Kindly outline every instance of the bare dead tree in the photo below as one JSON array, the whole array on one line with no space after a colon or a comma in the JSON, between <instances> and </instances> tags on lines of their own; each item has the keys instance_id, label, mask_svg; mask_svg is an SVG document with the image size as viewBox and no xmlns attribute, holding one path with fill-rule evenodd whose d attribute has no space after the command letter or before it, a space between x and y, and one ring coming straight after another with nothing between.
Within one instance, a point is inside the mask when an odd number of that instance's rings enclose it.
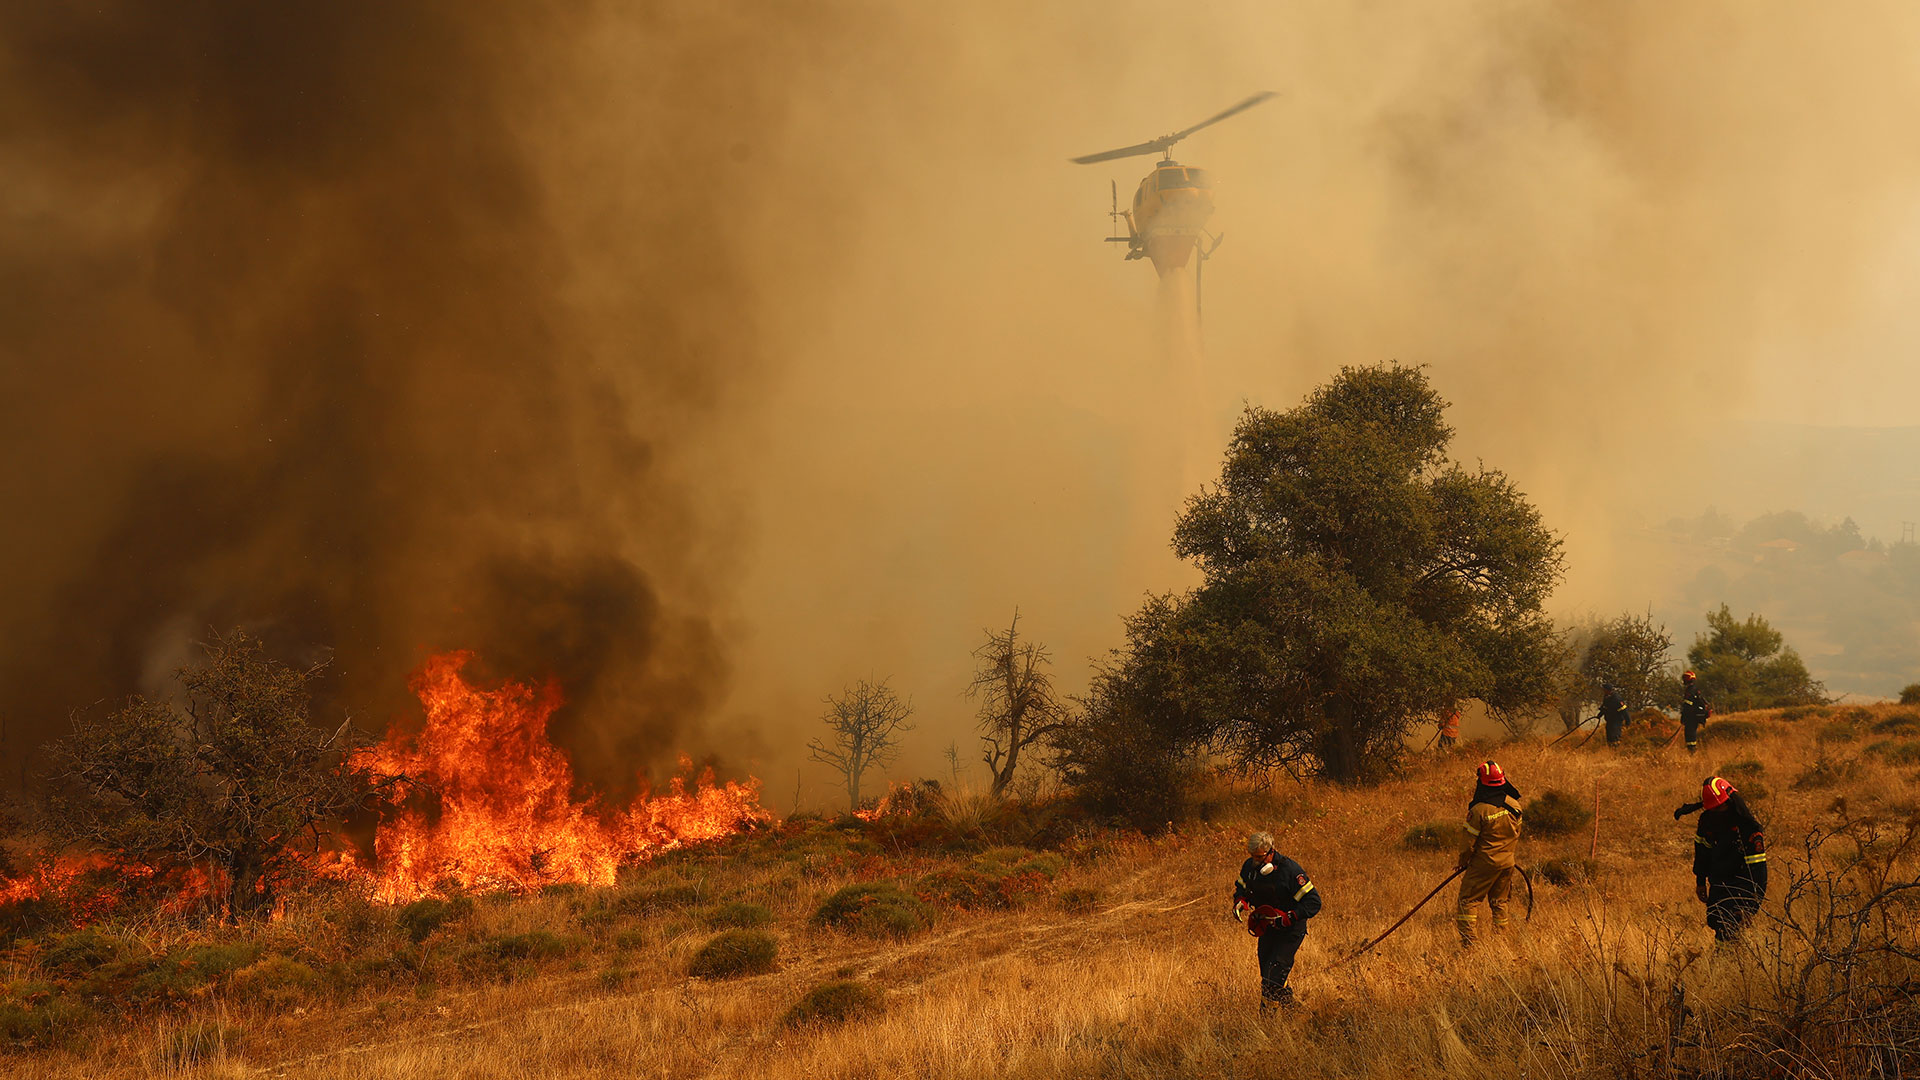
<instances>
[{"instance_id":1,"label":"bare dead tree","mask_svg":"<svg viewBox=\"0 0 1920 1080\"><path fill-rule=\"evenodd\" d=\"M1013 781L1022 751L1060 731L1066 706L1056 697L1048 671L1050 656L1043 645L1019 639L1017 608L1009 627L1003 631L986 631L987 640L972 653L979 665L966 694L980 701L979 724L984 751L983 758L992 773L991 795L1000 797Z\"/></svg>"},{"instance_id":2,"label":"bare dead tree","mask_svg":"<svg viewBox=\"0 0 1920 1080\"><path fill-rule=\"evenodd\" d=\"M821 718L830 731L827 737L809 741L810 759L832 766L843 775L852 809L859 808L862 775L870 767L888 763L898 756L898 737L914 725L907 722L913 711L910 703L901 701L883 679L876 683L862 679L839 696L826 698L827 709Z\"/></svg>"}]
</instances>

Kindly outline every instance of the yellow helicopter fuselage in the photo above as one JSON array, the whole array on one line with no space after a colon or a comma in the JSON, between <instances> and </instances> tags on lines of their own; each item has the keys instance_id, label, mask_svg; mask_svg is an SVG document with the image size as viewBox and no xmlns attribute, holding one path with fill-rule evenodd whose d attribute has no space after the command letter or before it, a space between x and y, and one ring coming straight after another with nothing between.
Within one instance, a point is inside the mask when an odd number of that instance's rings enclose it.
<instances>
[{"instance_id":1,"label":"yellow helicopter fuselage","mask_svg":"<svg viewBox=\"0 0 1920 1080\"><path fill-rule=\"evenodd\" d=\"M1201 239L1205 225L1214 210L1211 180L1206 171L1164 159L1138 185L1128 217L1130 237L1128 258L1146 257L1152 260L1158 273L1163 274L1185 266Z\"/></svg>"}]
</instances>

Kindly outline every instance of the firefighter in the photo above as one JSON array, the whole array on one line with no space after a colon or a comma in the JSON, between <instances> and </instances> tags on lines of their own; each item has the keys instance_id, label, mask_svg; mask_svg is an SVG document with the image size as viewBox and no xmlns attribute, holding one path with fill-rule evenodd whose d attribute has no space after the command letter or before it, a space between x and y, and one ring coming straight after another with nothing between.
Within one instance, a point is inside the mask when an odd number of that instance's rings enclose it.
<instances>
[{"instance_id":1,"label":"firefighter","mask_svg":"<svg viewBox=\"0 0 1920 1080\"><path fill-rule=\"evenodd\" d=\"M1619 694L1618 688L1610 684L1603 684L1604 695L1600 708L1600 715L1605 724L1607 742L1610 746L1617 745L1621 740L1625 725L1629 718L1627 709Z\"/></svg>"},{"instance_id":2,"label":"firefighter","mask_svg":"<svg viewBox=\"0 0 1920 1080\"><path fill-rule=\"evenodd\" d=\"M1693 864L1697 897L1707 906L1706 919L1718 942L1734 941L1757 912L1766 893L1768 880L1766 846L1763 828L1734 786L1716 775L1703 782L1701 802L1684 804L1673 812L1676 820L1695 812L1702 812L1696 830Z\"/></svg>"},{"instance_id":3,"label":"firefighter","mask_svg":"<svg viewBox=\"0 0 1920 1080\"><path fill-rule=\"evenodd\" d=\"M1686 747L1690 754L1697 751L1701 731L1711 714L1711 709L1699 692L1694 671L1688 671L1683 674L1683 697L1680 710Z\"/></svg>"},{"instance_id":4,"label":"firefighter","mask_svg":"<svg viewBox=\"0 0 1920 1080\"><path fill-rule=\"evenodd\" d=\"M1467 811L1466 829L1470 846L1461 854L1457 866L1465 869L1460 888L1456 918L1463 947L1475 943L1476 904L1484 898L1489 906L1493 930L1500 933L1508 928L1507 903L1512 887L1522 815L1520 793L1497 763L1488 760L1476 769L1476 786Z\"/></svg>"},{"instance_id":5,"label":"firefighter","mask_svg":"<svg viewBox=\"0 0 1920 1080\"><path fill-rule=\"evenodd\" d=\"M1459 710L1455 708L1450 710L1441 722L1439 728L1437 741L1440 751L1449 751L1457 744L1459 733L1460 715Z\"/></svg>"},{"instance_id":6,"label":"firefighter","mask_svg":"<svg viewBox=\"0 0 1920 1080\"><path fill-rule=\"evenodd\" d=\"M1247 838L1249 857L1243 864L1233 892L1232 910L1236 921L1245 920L1248 931L1258 940L1257 955L1261 978L1263 1013L1281 1005L1293 1005L1296 996L1287 984L1299 948L1307 934L1307 921L1322 909L1322 895L1297 863L1273 850L1272 836L1258 831Z\"/></svg>"}]
</instances>

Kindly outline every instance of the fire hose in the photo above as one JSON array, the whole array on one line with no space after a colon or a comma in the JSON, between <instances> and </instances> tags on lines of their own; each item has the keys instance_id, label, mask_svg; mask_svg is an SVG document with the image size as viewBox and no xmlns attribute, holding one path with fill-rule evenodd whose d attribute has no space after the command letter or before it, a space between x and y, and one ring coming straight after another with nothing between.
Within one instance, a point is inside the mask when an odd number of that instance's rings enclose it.
<instances>
[{"instance_id":1,"label":"fire hose","mask_svg":"<svg viewBox=\"0 0 1920 1080\"><path fill-rule=\"evenodd\" d=\"M1343 965L1357 960L1402 926L1449 884L1466 872L1467 867L1459 867L1416 904L1404 915L1386 930L1339 963ZM1530 875L1525 869L1516 865L1514 868L1526 886L1527 894L1527 906L1524 921L1530 922L1534 907L1534 892Z\"/></svg>"},{"instance_id":2,"label":"fire hose","mask_svg":"<svg viewBox=\"0 0 1920 1080\"><path fill-rule=\"evenodd\" d=\"M1600 719L1598 715L1583 719L1577 724L1549 743L1546 749L1550 749L1572 734L1580 730L1588 721Z\"/></svg>"}]
</instances>

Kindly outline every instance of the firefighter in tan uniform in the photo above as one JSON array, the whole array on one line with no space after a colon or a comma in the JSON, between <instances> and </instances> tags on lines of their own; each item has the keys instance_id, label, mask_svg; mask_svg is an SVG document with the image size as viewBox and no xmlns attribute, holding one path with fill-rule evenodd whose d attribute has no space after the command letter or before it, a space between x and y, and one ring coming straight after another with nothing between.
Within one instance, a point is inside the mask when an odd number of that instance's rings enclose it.
<instances>
[{"instance_id":1,"label":"firefighter in tan uniform","mask_svg":"<svg viewBox=\"0 0 1920 1080\"><path fill-rule=\"evenodd\" d=\"M1458 866L1466 870L1461 882L1456 918L1463 946L1474 944L1477 915L1474 907L1484 898L1490 910L1493 930L1500 932L1508 927L1507 903L1512 887L1522 815L1520 794L1497 763L1488 760L1477 768L1477 786L1468 808L1466 824L1469 846L1461 855Z\"/></svg>"}]
</instances>

